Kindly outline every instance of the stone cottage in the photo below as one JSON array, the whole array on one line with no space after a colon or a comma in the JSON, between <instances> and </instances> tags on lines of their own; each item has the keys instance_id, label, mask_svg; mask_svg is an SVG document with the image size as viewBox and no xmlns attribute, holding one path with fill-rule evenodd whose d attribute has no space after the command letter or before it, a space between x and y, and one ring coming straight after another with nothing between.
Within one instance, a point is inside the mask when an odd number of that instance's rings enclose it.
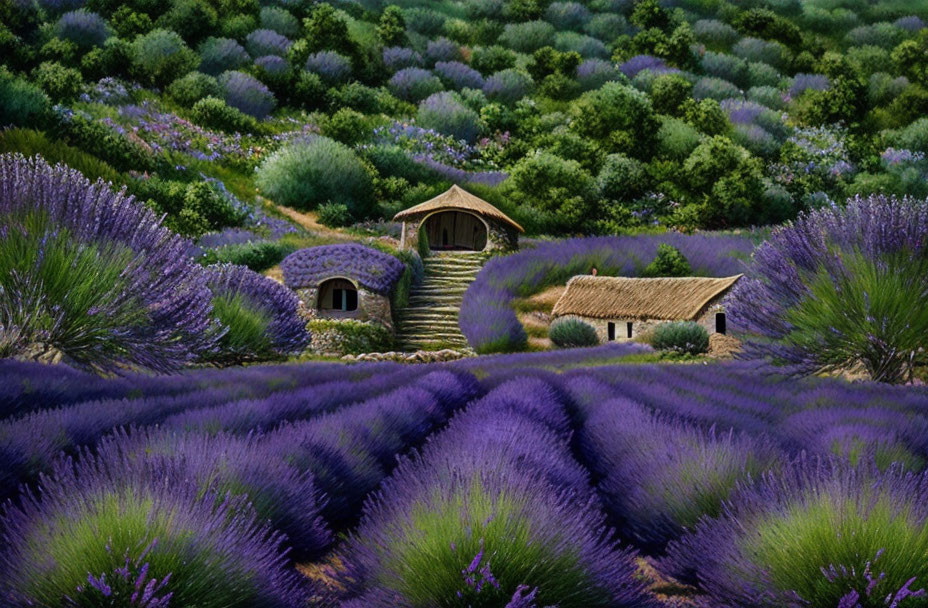
<instances>
[{"instance_id":1,"label":"stone cottage","mask_svg":"<svg viewBox=\"0 0 928 608\"><path fill-rule=\"evenodd\" d=\"M333 319L351 319L368 322L376 322L392 330L392 322L390 295L405 269L405 265L394 256L357 243L348 243L306 248L289 255L281 264L285 284L296 292L311 317Z\"/></svg>"},{"instance_id":2,"label":"stone cottage","mask_svg":"<svg viewBox=\"0 0 928 608\"><path fill-rule=\"evenodd\" d=\"M496 250L510 251L518 248L518 235L525 230L517 223L491 204L453 184L450 189L437 197L396 214L393 221L402 221L401 248L418 249L420 238L428 239L429 250L489 251Z\"/></svg>"},{"instance_id":3,"label":"stone cottage","mask_svg":"<svg viewBox=\"0 0 928 608\"><path fill-rule=\"evenodd\" d=\"M631 340L664 322L673 321L694 321L705 327L710 334L727 332L727 321L723 303L724 298L742 275L720 278L691 277L671 278L635 278L582 275L571 278L564 292L555 305L553 311L554 316L575 318L588 323L595 328L601 342Z\"/></svg>"}]
</instances>

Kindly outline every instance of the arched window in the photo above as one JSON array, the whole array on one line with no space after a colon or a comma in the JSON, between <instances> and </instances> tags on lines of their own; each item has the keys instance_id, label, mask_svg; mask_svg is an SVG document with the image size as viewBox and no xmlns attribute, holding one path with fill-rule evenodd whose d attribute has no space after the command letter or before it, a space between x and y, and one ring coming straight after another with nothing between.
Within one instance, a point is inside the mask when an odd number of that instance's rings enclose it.
<instances>
[{"instance_id":1,"label":"arched window","mask_svg":"<svg viewBox=\"0 0 928 608\"><path fill-rule=\"evenodd\" d=\"M345 279L336 278L325 281L320 285L318 295L318 308L321 312L334 314L357 312L358 306L358 291L354 284Z\"/></svg>"}]
</instances>

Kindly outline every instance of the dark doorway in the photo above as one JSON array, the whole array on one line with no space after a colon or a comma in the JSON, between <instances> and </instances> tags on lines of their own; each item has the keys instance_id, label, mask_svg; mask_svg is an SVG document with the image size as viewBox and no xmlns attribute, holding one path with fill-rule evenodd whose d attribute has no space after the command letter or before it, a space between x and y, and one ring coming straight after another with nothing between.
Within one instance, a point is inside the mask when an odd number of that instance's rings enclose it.
<instances>
[{"instance_id":1,"label":"dark doorway","mask_svg":"<svg viewBox=\"0 0 928 608\"><path fill-rule=\"evenodd\" d=\"M607 328L608 337L608 341L615 341L616 328L614 322L609 322Z\"/></svg>"},{"instance_id":2,"label":"dark doorway","mask_svg":"<svg viewBox=\"0 0 928 608\"><path fill-rule=\"evenodd\" d=\"M627 338L631 339L633 336L633 323L631 322L627 322L626 325Z\"/></svg>"},{"instance_id":3,"label":"dark doorway","mask_svg":"<svg viewBox=\"0 0 928 608\"><path fill-rule=\"evenodd\" d=\"M318 308L320 312L335 315L357 312L359 302L357 289L350 281L343 279L331 279L322 283L319 288L318 299Z\"/></svg>"},{"instance_id":4,"label":"dark doorway","mask_svg":"<svg viewBox=\"0 0 928 608\"><path fill-rule=\"evenodd\" d=\"M481 219L470 213L455 211L446 211L434 214L427 219L424 226L430 248L434 250L461 250L482 251L487 245L487 228Z\"/></svg>"},{"instance_id":5,"label":"dark doorway","mask_svg":"<svg viewBox=\"0 0 928 608\"><path fill-rule=\"evenodd\" d=\"M726 334L727 329L727 325L726 314L721 312L715 314L715 327L716 333L722 334Z\"/></svg>"}]
</instances>

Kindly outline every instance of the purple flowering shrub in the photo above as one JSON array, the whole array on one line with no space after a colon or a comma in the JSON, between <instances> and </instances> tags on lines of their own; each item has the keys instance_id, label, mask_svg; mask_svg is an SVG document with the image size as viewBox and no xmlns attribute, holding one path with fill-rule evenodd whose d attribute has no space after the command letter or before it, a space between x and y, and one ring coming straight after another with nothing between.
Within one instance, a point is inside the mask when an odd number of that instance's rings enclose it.
<instances>
[{"instance_id":1,"label":"purple flowering shrub","mask_svg":"<svg viewBox=\"0 0 928 608\"><path fill-rule=\"evenodd\" d=\"M476 112L464 105L457 94L445 91L431 95L420 104L417 114L417 122L424 127L466 142L475 142L481 129L480 118Z\"/></svg>"},{"instance_id":2,"label":"purple flowering shrub","mask_svg":"<svg viewBox=\"0 0 928 608\"><path fill-rule=\"evenodd\" d=\"M343 55L333 51L322 51L311 54L307 59L305 65L305 69L316 74L326 82L332 84L340 83L346 81L351 75L351 63L349 59Z\"/></svg>"},{"instance_id":3,"label":"purple flowering shrub","mask_svg":"<svg viewBox=\"0 0 928 608\"><path fill-rule=\"evenodd\" d=\"M483 90L488 99L506 104L512 104L518 101L531 92L534 86L534 82L529 74L513 69L506 69L493 74L486 79Z\"/></svg>"},{"instance_id":4,"label":"purple flowering shrub","mask_svg":"<svg viewBox=\"0 0 928 608\"><path fill-rule=\"evenodd\" d=\"M212 492L204 493L188 479L185 465L156 454L132 458L86 453L76 465L69 460L59 464L55 475L43 479L38 492L25 492L20 503L7 509L2 519L6 542L1 556L0 593L17 605L61 605L70 597L75 606L101 606L103 602L124 606L163 606L170 596L170 605L216 607L300 606L308 600L307 584L286 566L282 535L256 519L245 497L233 498ZM31 558L37 550L48 558L39 562Z\"/></svg>"},{"instance_id":5,"label":"purple flowering shrub","mask_svg":"<svg viewBox=\"0 0 928 608\"><path fill-rule=\"evenodd\" d=\"M928 310L903 304L920 299L928 288L928 258L927 254L928 208L922 201L873 196L851 199L844 208L833 206L809 213L777 231L755 251L748 277L736 286L731 296L730 313L733 320L752 336L748 356L768 357L808 374L822 369L837 370L861 364L874 380L890 382L911 381L914 366L923 360L924 335L928 328Z\"/></svg>"},{"instance_id":6,"label":"purple flowering shrub","mask_svg":"<svg viewBox=\"0 0 928 608\"><path fill-rule=\"evenodd\" d=\"M584 60L577 68L577 80L580 85L582 90L587 91L597 89L607 82L612 81L623 81L623 75L613 63L600 59L593 58Z\"/></svg>"},{"instance_id":7,"label":"purple flowering shrub","mask_svg":"<svg viewBox=\"0 0 928 608\"><path fill-rule=\"evenodd\" d=\"M87 49L97 46L102 46L105 41L112 34L105 20L98 14L81 9L66 13L60 17L55 27L58 37L72 42L82 49Z\"/></svg>"},{"instance_id":8,"label":"purple flowering shrub","mask_svg":"<svg viewBox=\"0 0 928 608\"><path fill-rule=\"evenodd\" d=\"M712 77L705 77L698 80L693 87L692 94L693 98L698 100L707 99L714 99L719 101L730 98L740 98L743 92L734 84L724 79Z\"/></svg>"},{"instance_id":9,"label":"purple flowering shrub","mask_svg":"<svg viewBox=\"0 0 928 608\"><path fill-rule=\"evenodd\" d=\"M668 234L651 236L579 238L541 244L513 255L491 259L465 293L460 314L460 325L471 346L481 353L519 350L528 338L509 303L516 297L526 297L552 284L564 282L572 276L587 273L595 266L602 274L635 276L655 257L659 243L666 242L676 247L686 256L697 275L722 276L737 274L742 271L743 260L749 256L754 245L749 237Z\"/></svg>"},{"instance_id":10,"label":"purple flowering shrub","mask_svg":"<svg viewBox=\"0 0 928 608\"><path fill-rule=\"evenodd\" d=\"M394 256L360 244L349 243L318 246L300 250L290 255L281 263L285 283L290 289L315 288L323 280L333 277L347 277L356 281L364 288L380 294L386 294L390 292L404 271L406 265Z\"/></svg>"},{"instance_id":11,"label":"purple flowering shrub","mask_svg":"<svg viewBox=\"0 0 928 608\"><path fill-rule=\"evenodd\" d=\"M718 605L770 607L797 606L883 607L893 605L923 605L926 592L920 587L928 577L924 562L919 558L928 543L928 513L923 496L928 488L928 476L894 467L882 473L865 464L855 467L828 460L803 458L782 467L782 473L767 473L754 482L741 485L719 519L704 519L693 532L670 544L663 568L685 580L696 580Z\"/></svg>"},{"instance_id":12,"label":"purple flowering shrub","mask_svg":"<svg viewBox=\"0 0 928 608\"><path fill-rule=\"evenodd\" d=\"M310 336L299 313L299 300L293 292L279 283L245 267L228 264L207 267L207 283L212 293L213 314L224 331L218 343L217 351L208 355L208 360L239 363L246 360L258 360L278 358L299 354L309 344Z\"/></svg>"},{"instance_id":13,"label":"purple flowering shrub","mask_svg":"<svg viewBox=\"0 0 928 608\"><path fill-rule=\"evenodd\" d=\"M271 29L257 29L250 33L246 38L245 47L252 57L258 57L268 55L273 55L285 57L288 50L292 43L286 36L282 35Z\"/></svg>"},{"instance_id":14,"label":"purple flowering shrub","mask_svg":"<svg viewBox=\"0 0 928 608\"><path fill-rule=\"evenodd\" d=\"M219 78L219 83L223 90L225 102L230 106L260 120L266 117L276 106L276 99L273 93L262 83L251 75L237 71L230 71L222 74Z\"/></svg>"},{"instance_id":15,"label":"purple flowering shrub","mask_svg":"<svg viewBox=\"0 0 928 608\"><path fill-rule=\"evenodd\" d=\"M397 71L388 82L388 87L393 94L403 100L416 103L426 98L432 94L442 90L442 84L438 77L427 70L415 67L408 67Z\"/></svg>"},{"instance_id":16,"label":"purple flowering shrub","mask_svg":"<svg viewBox=\"0 0 928 608\"><path fill-rule=\"evenodd\" d=\"M830 86L830 82L827 76L820 74L812 74L798 73L793 78L789 90L789 96L794 99L798 97L807 90L820 91L827 90Z\"/></svg>"},{"instance_id":17,"label":"purple flowering shrub","mask_svg":"<svg viewBox=\"0 0 928 608\"><path fill-rule=\"evenodd\" d=\"M434 67L434 72L438 75L445 87L455 90L460 90L464 88L481 89L485 82L483 77L478 71L459 61L438 61Z\"/></svg>"},{"instance_id":18,"label":"purple flowering shrub","mask_svg":"<svg viewBox=\"0 0 928 608\"><path fill-rule=\"evenodd\" d=\"M52 167L39 158L27 159L17 155L0 155L0 214L4 219L0 244L0 354L34 357L55 349L77 365L103 371L116 371L131 365L162 371L177 369L211 348L216 338L210 318L210 296L197 267L185 259L189 243L164 228L151 210L100 182L93 184L77 172L62 166Z\"/></svg>"},{"instance_id":19,"label":"purple flowering shrub","mask_svg":"<svg viewBox=\"0 0 928 608\"><path fill-rule=\"evenodd\" d=\"M663 72L669 69L665 62L659 58L648 55L637 55L624 62L619 66L619 70L628 78L633 78L641 72L647 70L654 72Z\"/></svg>"},{"instance_id":20,"label":"purple flowering shrub","mask_svg":"<svg viewBox=\"0 0 928 608\"><path fill-rule=\"evenodd\" d=\"M460 61L463 57L461 51L460 46L454 42L444 37L441 37L434 40L430 40L427 44L425 56L431 66L439 62L449 62Z\"/></svg>"},{"instance_id":21,"label":"purple flowering shrub","mask_svg":"<svg viewBox=\"0 0 928 608\"><path fill-rule=\"evenodd\" d=\"M424 64L422 56L413 49L402 47L385 47L382 52L382 58L385 65L390 72L395 72L405 68L414 67L422 67Z\"/></svg>"},{"instance_id":22,"label":"purple flowering shrub","mask_svg":"<svg viewBox=\"0 0 928 608\"><path fill-rule=\"evenodd\" d=\"M544 381L528 378L501 385L461 413L418 454L402 460L393 475L384 482L379 493L365 507L361 523L343 551L352 606L432 605L443 602L496 607L520 597L526 588L536 590L539 605L578 606L652 606L635 577L634 553L617 548L605 531L585 472L572 457L568 442L568 418L557 388Z\"/></svg>"},{"instance_id":23,"label":"purple flowering shrub","mask_svg":"<svg viewBox=\"0 0 928 608\"><path fill-rule=\"evenodd\" d=\"M250 59L248 52L237 41L226 38L214 38L210 37L198 46L198 51L200 58L199 71L210 75L217 76L226 71L239 69L244 67L249 63Z\"/></svg>"}]
</instances>

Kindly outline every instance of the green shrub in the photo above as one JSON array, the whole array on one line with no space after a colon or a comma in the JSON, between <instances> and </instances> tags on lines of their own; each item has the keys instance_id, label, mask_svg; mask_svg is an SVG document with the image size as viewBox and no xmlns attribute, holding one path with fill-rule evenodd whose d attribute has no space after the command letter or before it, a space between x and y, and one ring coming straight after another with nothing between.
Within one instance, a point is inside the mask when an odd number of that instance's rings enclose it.
<instances>
[{"instance_id":1,"label":"green shrub","mask_svg":"<svg viewBox=\"0 0 928 608\"><path fill-rule=\"evenodd\" d=\"M394 346L393 334L385 327L378 323L371 323L352 320L313 319L308 324L308 328L313 338L313 345L323 341L329 342L334 347L334 351L343 354L358 354L374 352L386 352L391 350Z\"/></svg>"},{"instance_id":2,"label":"green shrub","mask_svg":"<svg viewBox=\"0 0 928 608\"><path fill-rule=\"evenodd\" d=\"M65 67L55 62L44 62L35 70L34 77L36 82L49 96L52 100L60 102L69 102L74 100L80 92L83 84L82 74L77 70Z\"/></svg>"},{"instance_id":3,"label":"green shrub","mask_svg":"<svg viewBox=\"0 0 928 608\"><path fill-rule=\"evenodd\" d=\"M709 335L705 327L694 322L678 322L662 323L655 328L651 341L651 345L658 350L669 350L682 353L695 355L707 352L709 347Z\"/></svg>"},{"instance_id":4,"label":"green shrub","mask_svg":"<svg viewBox=\"0 0 928 608\"><path fill-rule=\"evenodd\" d=\"M199 56L187 46L183 39L176 32L163 29L156 29L146 34L138 36L132 44L132 57L133 67L141 78L158 87L164 87L174 80L194 70L200 62Z\"/></svg>"},{"instance_id":5,"label":"green shrub","mask_svg":"<svg viewBox=\"0 0 928 608\"><path fill-rule=\"evenodd\" d=\"M244 213L233 206L229 198L222 195L210 182L194 182L187 186L184 196L184 208L192 210L205 219L211 229L215 230L228 227L241 225L245 218Z\"/></svg>"},{"instance_id":6,"label":"green shrub","mask_svg":"<svg viewBox=\"0 0 928 608\"><path fill-rule=\"evenodd\" d=\"M594 346L599 344L599 339L595 329L589 324L580 320L571 318L562 318L554 321L549 328L549 337L554 344L562 348L568 348Z\"/></svg>"},{"instance_id":7,"label":"green shrub","mask_svg":"<svg viewBox=\"0 0 928 608\"><path fill-rule=\"evenodd\" d=\"M175 80L168 88L166 92L176 102L185 107L190 107L206 97L219 97L222 93L216 78L200 72L192 72Z\"/></svg>"},{"instance_id":8,"label":"green shrub","mask_svg":"<svg viewBox=\"0 0 928 608\"><path fill-rule=\"evenodd\" d=\"M369 127L365 116L359 112L348 108L341 108L332 115L324 125L323 130L326 136L350 146L352 146L364 140L369 134L371 130Z\"/></svg>"},{"instance_id":9,"label":"green shrub","mask_svg":"<svg viewBox=\"0 0 928 608\"><path fill-rule=\"evenodd\" d=\"M342 227L350 225L353 221L349 208L343 203L330 202L322 204L318 208L318 221L322 224L329 227Z\"/></svg>"},{"instance_id":10,"label":"green shrub","mask_svg":"<svg viewBox=\"0 0 928 608\"><path fill-rule=\"evenodd\" d=\"M227 105L223 100L210 96L196 102L191 111L191 117L194 122L205 127L233 133L252 133L257 131L259 127L256 120L240 111Z\"/></svg>"},{"instance_id":11,"label":"green shrub","mask_svg":"<svg viewBox=\"0 0 928 608\"><path fill-rule=\"evenodd\" d=\"M692 275L692 270L688 261L679 249L665 243L660 243L658 247L657 253L654 259L641 273L641 277L682 277Z\"/></svg>"},{"instance_id":12,"label":"green shrub","mask_svg":"<svg viewBox=\"0 0 928 608\"><path fill-rule=\"evenodd\" d=\"M314 209L327 202L338 201L346 205L354 217L362 218L373 203L373 186L371 176L351 148L328 138L321 136L289 143L267 158L258 168L256 182L260 190L274 202L299 209Z\"/></svg>"},{"instance_id":13,"label":"green shrub","mask_svg":"<svg viewBox=\"0 0 928 608\"><path fill-rule=\"evenodd\" d=\"M17 128L0 131L0 154L18 152L28 157L40 155L52 165L62 163L73 169L80 171L84 176L93 181L100 179L118 184L122 181L120 174L111 166L81 149L69 145L60 140L50 140L43 132L30 129Z\"/></svg>"},{"instance_id":14,"label":"green shrub","mask_svg":"<svg viewBox=\"0 0 928 608\"><path fill-rule=\"evenodd\" d=\"M11 125L22 126L36 126L44 123L48 115L50 107L50 101L46 94L39 88L21 78L13 76L4 66L0 66L0 127Z\"/></svg>"},{"instance_id":15,"label":"green shrub","mask_svg":"<svg viewBox=\"0 0 928 608\"><path fill-rule=\"evenodd\" d=\"M394 314L408 305L410 291L413 286L418 284L423 280L424 272L424 267L422 261L421 256L410 250L407 249L398 251L393 254L405 264L405 268L403 273L395 286L391 295L391 310Z\"/></svg>"},{"instance_id":16,"label":"green shrub","mask_svg":"<svg viewBox=\"0 0 928 608\"><path fill-rule=\"evenodd\" d=\"M92 151L94 155L102 159L119 171L150 171L156 168L157 159L143 146L99 122L75 113L62 121L58 126L58 134L63 137L72 145L80 149Z\"/></svg>"},{"instance_id":17,"label":"green shrub","mask_svg":"<svg viewBox=\"0 0 928 608\"><path fill-rule=\"evenodd\" d=\"M262 272L278 264L288 255L296 250L295 246L282 242L257 241L230 245L205 251L196 261L202 265L223 264L228 263L245 266L256 272Z\"/></svg>"},{"instance_id":18,"label":"green shrub","mask_svg":"<svg viewBox=\"0 0 928 608\"><path fill-rule=\"evenodd\" d=\"M259 360L273 358L272 343L268 329L272 319L267 312L249 303L241 293L216 294L212 299L213 315L227 330L220 340L220 347L224 354L235 355L240 358L246 353L249 359Z\"/></svg>"}]
</instances>

